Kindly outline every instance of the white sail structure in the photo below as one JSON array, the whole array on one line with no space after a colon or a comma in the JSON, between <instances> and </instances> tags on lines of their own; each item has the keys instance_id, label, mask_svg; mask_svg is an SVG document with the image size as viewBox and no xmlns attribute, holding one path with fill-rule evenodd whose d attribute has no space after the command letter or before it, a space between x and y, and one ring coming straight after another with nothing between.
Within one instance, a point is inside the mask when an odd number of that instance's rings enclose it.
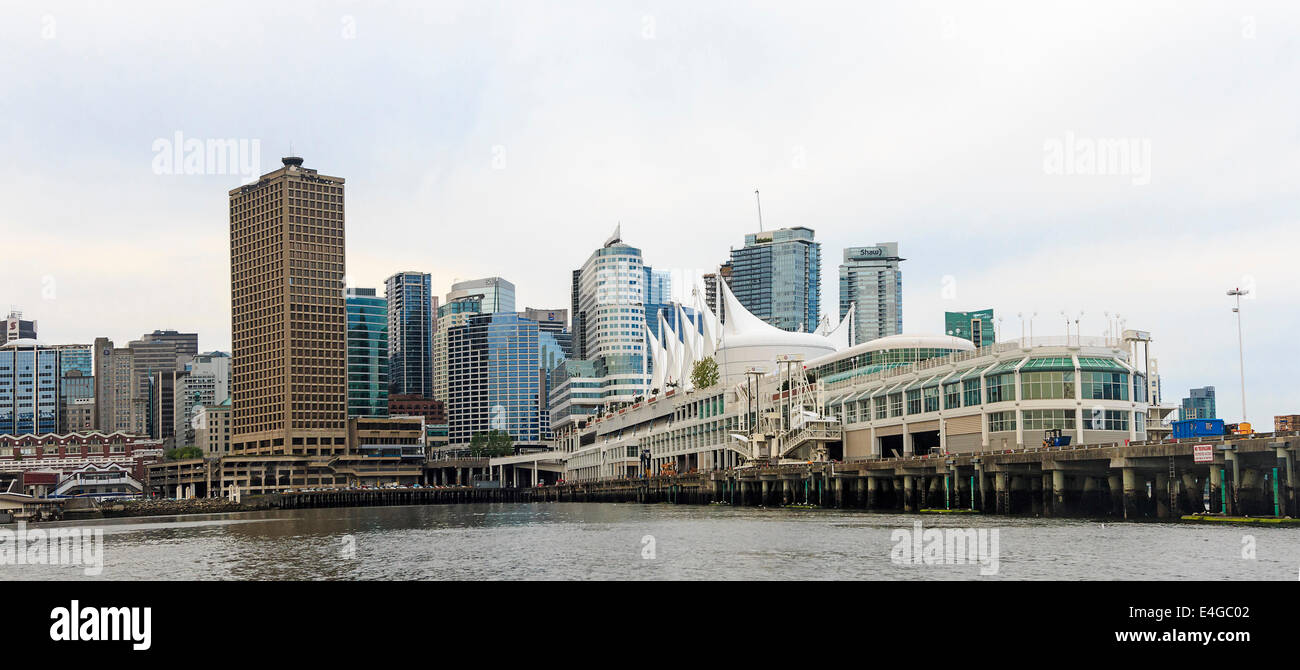
<instances>
[{"instance_id":1,"label":"white sail structure","mask_svg":"<svg viewBox=\"0 0 1300 670\"><path fill-rule=\"evenodd\" d=\"M850 303L850 306L843 319L842 318L835 328L829 329L826 335L836 347L837 350L843 350L852 346L852 337L855 326L856 308L856 303Z\"/></svg>"},{"instance_id":2,"label":"white sail structure","mask_svg":"<svg viewBox=\"0 0 1300 670\"><path fill-rule=\"evenodd\" d=\"M681 339L679 350L680 354L678 362L680 366L679 381L680 387L688 390L692 388L691 379L692 370L696 359L694 329L686 318L681 306L676 305L676 318Z\"/></svg>"},{"instance_id":3,"label":"white sail structure","mask_svg":"<svg viewBox=\"0 0 1300 670\"><path fill-rule=\"evenodd\" d=\"M647 342L647 351L651 361L653 369L651 375L651 389L658 389L661 393L665 387L665 368L667 363L666 356L660 342L654 335L647 324L645 330Z\"/></svg>"},{"instance_id":4,"label":"white sail structure","mask_svg":"<svg viewBox=\"0 0 1300 670\"><path fill-rule=\"evenodd\" d=\"M717 318L705 303L698 288L694 292L694 308L697 312L701 327L701 346L700 355L701 359L714 357L718 348L719 323Z\"/></svg>"},{"instance_id":5,"label":"white sail structure","mask_svg":"<svg viewBox=\"0 0 1300 670\"><path fill-rule=\"evenodd\" d=\"M770 373L777 371L779 359L795 356L810 361L848 348L855 315L853 307L834 329L822 328L820 333L789 332L768 324L748 311L732 293L724 281L717 282L719 300L727 316L726 324L721 323L715 312L705 304L698 286L692 288L691 308L695 311L693 320L688 318L683 305L677 304L673 313L677 328L671 327L662 312L657 315L659 326L658 340L647 328L647 351L653 362L652 386L662 393L673 387L684 391L693 389L691 378L695 362L711 357L718 364L720 383L731 385L743 381L747 371L754 370Z\"/></svg>"}]
</instances>

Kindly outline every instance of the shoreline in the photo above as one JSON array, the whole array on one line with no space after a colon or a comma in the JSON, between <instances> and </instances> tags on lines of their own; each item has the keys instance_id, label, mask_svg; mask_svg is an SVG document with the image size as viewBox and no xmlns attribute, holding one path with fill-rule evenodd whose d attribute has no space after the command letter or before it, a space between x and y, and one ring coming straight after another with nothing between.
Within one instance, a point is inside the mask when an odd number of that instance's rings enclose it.
<instances>
[{"instance_id":1,"label":"shoreline","mask_svg":"<svg viewBox=\"0 0 1300 670\"><path fill-rule=\"evenodd\" d=\"M424 503L397 501L374 504L301 506L297 505L284 505L281 493L247 497L238 503L227 499L150 500L146 499L113 501L91 509L65 511L61 519L27 522L30 526L74 521L225 514L278 510L379 507L424 506L473 503L478 502L550 502L546 500L451 500ZM1185 525L1256 525L1290 527L1300 524L1300 519L1285 517L1254 517L1196 514L1170 518L1113 519L1108 517L1039 515L1030 517L1066 520L1092 520L1102 524L1121 523L1177 523ZM837 510L923 516L966 516L1022 518L1028 515L999 515L964 509L925 508L912 513L898 509L873 509L826 507L810 504L791 504L770 507L757 505L754 509ZM636 501L593 500L564 502L631 503ZM708 503L700 505L684 503L695 506L732 506L725 503ZM0 525L3 528L15 525L17 521ZM661 500L658 504L677 504Z\"/></svg>"}]
</instances>

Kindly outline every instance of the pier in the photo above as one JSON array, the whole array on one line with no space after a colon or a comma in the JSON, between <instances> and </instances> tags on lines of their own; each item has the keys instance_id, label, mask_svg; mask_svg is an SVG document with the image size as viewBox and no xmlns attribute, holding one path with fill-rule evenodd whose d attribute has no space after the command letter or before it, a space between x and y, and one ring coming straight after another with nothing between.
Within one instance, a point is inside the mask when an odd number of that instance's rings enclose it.
<instances>
[{"instance_id":1,"label":"pier","mask_svg":"<svg viewBox=\"0 0 1300 670\"><path fill-rule=\"evenodd\" d=\"M1012 515L1174 519L1206 511L1205 495L1208 484L1209 512L1227 517L1297 517L1296 459L1297 437L1257 436L1217 440L1135 445L1096 445L874 459L845 463L821 462L759 466L675 475L604 479L528 487L466 487L340 490L277 494L270 506L288 508L499 502L619 502L780 507L843 508L904 512L952 513L963 512ZM1194 444L1213 444L1212 461L1195 462Z\"/></svg>"}]
</instances>

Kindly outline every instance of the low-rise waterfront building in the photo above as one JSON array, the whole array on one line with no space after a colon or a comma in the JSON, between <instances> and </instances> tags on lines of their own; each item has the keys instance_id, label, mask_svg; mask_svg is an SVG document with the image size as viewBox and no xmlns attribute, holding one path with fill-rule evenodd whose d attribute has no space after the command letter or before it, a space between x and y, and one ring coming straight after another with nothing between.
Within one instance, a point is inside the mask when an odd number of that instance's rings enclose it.
<instances>
[{"instance_id":1,"label":"low-rise waterfront building","mask_svg":"<svg viewBox=\"0 0 1300 670\"><path fill-rule=\"evenodd\" d=\"M148 465L162 460L162 440L142 436L92 431L92 432L60 434L55 433L0 436L0 473L57 473L56 485L78 472L88 472L87 467L101 471L120 469L136 481L142 480ZM46 493L57 492L53 488Z\"/></svg>"}]
</instances>

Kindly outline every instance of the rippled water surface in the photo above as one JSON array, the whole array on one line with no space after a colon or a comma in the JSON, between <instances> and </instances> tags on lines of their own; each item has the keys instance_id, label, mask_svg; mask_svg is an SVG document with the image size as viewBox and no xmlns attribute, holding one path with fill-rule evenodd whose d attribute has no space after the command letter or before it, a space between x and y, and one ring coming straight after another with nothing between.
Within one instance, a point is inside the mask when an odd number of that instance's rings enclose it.
<instances>
[{"instance_id":1,"label":"rippled water surface","mask_svg":"<svg viewBox=\"0 0 1300 670\"><path fill-rule=\"evenodd\" d=\"M1295 580L1300 577L1300 529L968 516L919 516L846 511L623 504L544 503L325 509L40 524L41 528L76 526L103 529L104 572L94 578L71 566L0 565L2 579L169 579L308 580L509 579L1055 579L1078 580L1133 579L1246 579ZM894 530L912 530L918 520L928 528L974 527L998 530L999 573L985 578L977 565L902 565L891 561ZM1255 559L1242 558L1252 546Z\"/></svg>"}]
</instances>

